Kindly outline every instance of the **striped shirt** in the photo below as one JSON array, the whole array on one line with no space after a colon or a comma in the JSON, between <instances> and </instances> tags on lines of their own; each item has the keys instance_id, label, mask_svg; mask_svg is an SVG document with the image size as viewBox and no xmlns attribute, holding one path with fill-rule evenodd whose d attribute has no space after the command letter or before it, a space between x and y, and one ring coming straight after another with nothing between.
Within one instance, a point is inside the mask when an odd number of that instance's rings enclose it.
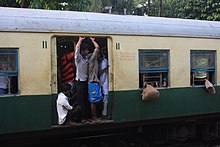
<instances>
[{"instance_id":1,"label":"striped shirt","mask_svg":"<svg viewBox=\"0 0 220 147\"><path fill-rule=\"evenodd\" d=\"M75 79L75 69L73 65L74 61L73 59L74 57L74 52L69 52L71 53L64 54L64 55L61 60L62 64L62 75L61 80L62 78L62 83L66 83L73 82Z\"/></svg>"}]
</instances>

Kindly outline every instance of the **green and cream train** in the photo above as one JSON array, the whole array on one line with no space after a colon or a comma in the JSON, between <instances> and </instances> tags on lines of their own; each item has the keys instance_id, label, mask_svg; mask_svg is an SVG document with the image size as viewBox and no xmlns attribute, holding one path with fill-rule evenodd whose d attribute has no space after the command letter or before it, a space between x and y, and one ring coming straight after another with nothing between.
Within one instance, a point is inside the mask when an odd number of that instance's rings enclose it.
<instances>
[{"instance_id":1,"label":"green and cream train","mask_svg":"<svg viewBox=\"0 0 220 147\"><path fill-rule=\"evenodd\" d=\"M39 10L16 8L6 8L0 7L0 77L8 77L8 85L7 93L0 96L0 134L45 130L51 128L57 124L56 111L56 97L61 83L60 66L60 58L67 50L74 49L74 45L79 36L94 36L101 47L107 48L109 65L109 98L108 115L113 124L119 124L124 123L145 125L154 121L158 124L168 122L187 122L191 121L196 122L200 120L215 120L219 117L220 111L220 29L220 22L155 17L119 15L96 13L63 11ZM156 86L160 94L159 98L151 101L142 101L141 96L144 81ZM214 86L216 94L211 94L206 91L204 84L204 79L208 79ZM165 86L161 85L164 80L167 82Z\"/></svg>"}]
</instances>

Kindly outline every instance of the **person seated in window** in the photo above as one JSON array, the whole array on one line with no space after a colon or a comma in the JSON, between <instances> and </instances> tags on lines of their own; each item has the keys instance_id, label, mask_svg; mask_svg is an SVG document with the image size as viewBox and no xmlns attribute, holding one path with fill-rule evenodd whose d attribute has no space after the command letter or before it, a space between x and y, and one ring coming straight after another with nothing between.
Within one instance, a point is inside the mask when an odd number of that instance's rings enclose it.
<instances>
[{"instance_id":1,"label":"person seated in window","mask_svg":"<svg viewBox=\"0 0 220 147\"><path fill-rule=\"evenodd\" d=\"M210 80L205 79L205 87L208 93L212 94L213 95L216 93L214 85L209 81Z\"/></svg>"},{"instance_id":2,"label":"person seated in window","mask_svg":"<svg viewBox=\"0 0 220 147\"><path fill-rule=\"evenodd\" d=\"M167 78L165 76L162 80L162 87L167 87L168 85Z\"/></svg>"},{"instance_id":3,"label":"person seated in window","mask_svg":"<svg viewBox=\"0 0 220 147\"><path fill-rule=\"evenodd\" d=\"M159 87L159 83L157 82L151 81L153 82L149 82L149 86L150 85L154 87Z\"/></svg>"},{"instance_id":4,"label":"person seated in window","mask_svg":"<svg viewBox=\"0 0 220 147\"><path fill-rule=\"evenodd\" d=\"M205 79L209 78L208 77L208 73L206 72L194 72L194 84L197 85L204 85L205 83Z\"/></svg>"},{"instance_id":5,"label":"person seated in window","mask_svg":"<svg viewBox=\"0 0 220 147\"><path fill-rule=\"evenodd\" d=\"M153 85L151 85L152 81L150 84L147 84L146 80L144 83L143 91L141 95L143 101L147 101L159 98L160 93L159 92L156 88L153 87Z\"/></svg>"},{"instance_id":6,"label":"person seated in window","mask_svg":"<svg viewBox=\"0 0 220 147\"><path fill-rule=\"evenodd\" d=\"M3 95L8 93L8 85L9 81L8 76L0 76L0 95ZM6 71L8 69L7 64L8 63L2 62L1 61L0 67L0 71Z\"/></svg>"}]
</instances>

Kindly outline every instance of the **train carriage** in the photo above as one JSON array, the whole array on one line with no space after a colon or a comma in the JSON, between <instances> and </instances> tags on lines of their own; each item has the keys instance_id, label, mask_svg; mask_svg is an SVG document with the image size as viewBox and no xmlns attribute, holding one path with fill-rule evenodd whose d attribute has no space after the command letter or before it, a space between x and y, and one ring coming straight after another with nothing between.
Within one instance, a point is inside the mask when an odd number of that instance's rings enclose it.
<instances>
[{"instance_id":1,"label":"train carriage","mask_svg":"<svg viewBox=\"0 0 220 147\"><path fill-rule=\"evenodd\" d=\"M220 57L219 47L220 41L220 22L193 20L140 16L134 16L81 12L42 10L21 9L13 8L6 8L0 7L0 60L1 64L6 63L10 68L0 70L0 76L8 76L10 85L7 94L0 96L0 134L4 134L48 129L57 124L55 103L60 84L60 59L65 50L61 48L63 42L67 42L69 48L74 49L74 44L79 36L94 36L102 47L106 47L108 52L109 70L109 119L115 124L125 123L146 125L149 121L158 120L157 124L165 121L195 121L208 118L210 120L218 118L220 113L220 98L219 94L220 74ZM146 80L149 84L153 82L160 94L159 98L151 101L142 101L141 96L143 85ZM216 94L211 94L206 91L204 84L204 79L208 79L214 86ZM167 81L167 85L163 88L162 84L163 79Z\"/></svg>"}]
</instances>

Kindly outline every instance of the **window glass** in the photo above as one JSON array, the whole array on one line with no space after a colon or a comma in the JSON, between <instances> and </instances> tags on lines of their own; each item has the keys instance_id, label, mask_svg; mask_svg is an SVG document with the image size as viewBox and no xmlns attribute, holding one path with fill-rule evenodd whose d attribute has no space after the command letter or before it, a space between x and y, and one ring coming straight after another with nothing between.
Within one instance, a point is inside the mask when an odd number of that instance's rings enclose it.
<instances>
[{"instance_id":1,"label":"window glass","mask_svg":"<svg viewBox=\"0 0 220 147\"><path fill-rule=\"evenodd\" d=\"M198 52L194 51L193 53L192 51L192 69L196 68L198 69L213 68L214 68L214 53L212 52Z\"/></svg>"},{"instance_id":2,"label":"window glass","mask_svg":"<svg viewBox=\"0 0 220 147\"><path fill-rule=\"evenodd\" d=\"M144 54L144 52L140 54L140 68L167 68L167 53L153 52L148 52L150 53L145 52Z\"/></svg>"},{"instance_id":3,"label":"window glass","mask_svg":"<svg viewBox=\"0 0 220 147\"><path fill-rule=\"evenodd\" d=\"M1 65L0 69L0 72L16 72L16 54L0 54L0 67Z\"/></svg>"}]
</instances>

